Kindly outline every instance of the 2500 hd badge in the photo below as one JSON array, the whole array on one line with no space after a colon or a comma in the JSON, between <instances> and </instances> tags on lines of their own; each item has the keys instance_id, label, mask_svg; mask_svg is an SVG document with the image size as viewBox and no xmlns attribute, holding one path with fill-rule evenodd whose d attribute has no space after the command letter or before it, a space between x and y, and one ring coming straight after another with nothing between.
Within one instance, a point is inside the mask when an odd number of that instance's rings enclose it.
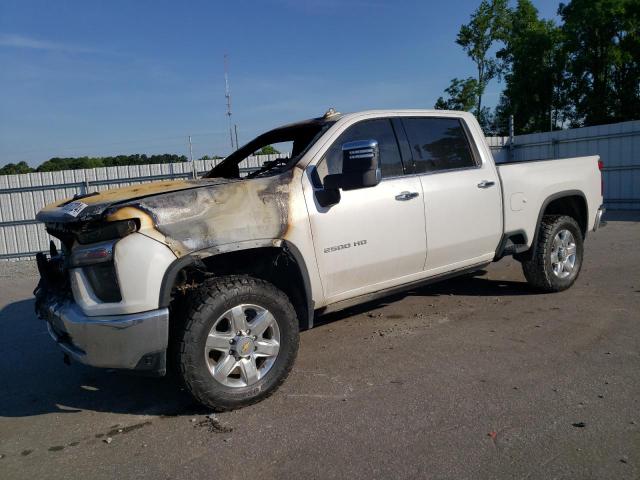
<instances>
[{"instance_id":1,"label":"2500 hd badge","mask_svg":"<svg viewBox=\"0 0 640 480\"><path fill-rule=\"evenodd\" d=\"M367 244L367 240L360 240L352 243L348 243L340 245L325 248L323 253L330 253L346 249L353 247L362 246Z\"/></svg>"}]
</instances>

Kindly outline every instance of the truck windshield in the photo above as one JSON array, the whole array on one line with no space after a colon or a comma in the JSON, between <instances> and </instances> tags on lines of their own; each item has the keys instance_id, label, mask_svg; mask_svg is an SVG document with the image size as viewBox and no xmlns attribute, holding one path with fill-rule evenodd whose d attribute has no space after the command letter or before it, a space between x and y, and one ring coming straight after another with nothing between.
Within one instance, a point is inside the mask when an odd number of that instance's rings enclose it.
<instances>
[{"instance_id":1,"label":"truck windshield","mask_svg":"<svg viewBox=\"0 0 640 480\"><path fill-rule=\"evenodd\" d=\"M265 147L270 147L277 144L288 144L291 152L281 152L280 157L264 162L263 166L257 171L250 173L246 178L251 178L259 176L271 176L292 168L302 156L329 127L334 122L313 120L275 129L260 135L230 155L206 174L205 178L221 177L226 178L241 178L240 171L240 163L244 160L260 151Z\"/></svg>"}]
</instances>

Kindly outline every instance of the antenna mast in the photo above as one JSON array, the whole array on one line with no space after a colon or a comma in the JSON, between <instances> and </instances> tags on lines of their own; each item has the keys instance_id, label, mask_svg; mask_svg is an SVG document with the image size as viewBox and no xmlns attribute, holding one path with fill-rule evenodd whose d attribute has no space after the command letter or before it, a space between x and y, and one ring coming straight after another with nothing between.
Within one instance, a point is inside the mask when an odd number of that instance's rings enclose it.
<instances>
[{"instance_id":1,"label":"antenna mast","mask_svg":"<svg viewBox=\"0 0 640 480\"><path fill-rule=\"evenodd\" d=\"M232 152L234 149L234 143L232 126L231 115L232 117L231 104L231 97L228 78L228 55L224 53L224 67L225 89L225 94L227 111L226 114L228 118L228 122L230 138Z\"/></svg>"}]
</instances>

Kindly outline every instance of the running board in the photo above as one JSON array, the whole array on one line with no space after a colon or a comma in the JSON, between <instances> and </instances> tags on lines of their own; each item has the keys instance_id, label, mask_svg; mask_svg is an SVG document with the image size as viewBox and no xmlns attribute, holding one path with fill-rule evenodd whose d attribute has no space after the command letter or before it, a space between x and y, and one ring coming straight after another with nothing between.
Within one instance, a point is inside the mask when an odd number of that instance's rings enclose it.
<instances>
[{"instance_id":1,"label":"running board","mask_svg":"<svg viewBox=\"0 0 640 480\"><path fill-rule=\"evenodd\" d=\"M315 311L317 317L318 316L342 310L357 305L365 303L418 287L421 287L430 284L435 283L471 273L490 265L491 262L483 262L478 264L422 279L405 284L365 294L352 298L335 302Z\"/></svg>"}]
</instances>

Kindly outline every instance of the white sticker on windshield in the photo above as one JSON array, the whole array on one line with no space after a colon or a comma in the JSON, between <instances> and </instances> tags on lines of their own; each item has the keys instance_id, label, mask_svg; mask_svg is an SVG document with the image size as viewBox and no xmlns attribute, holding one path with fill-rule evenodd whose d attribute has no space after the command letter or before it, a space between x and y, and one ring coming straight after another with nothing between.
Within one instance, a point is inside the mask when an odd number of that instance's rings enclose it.
<instances>
[{"instance_id":1,"label":"white sticker on windshield","mask_svg":"<svg viewBox=\"0 0 640 480\"><path fill-rule=\"evenodd\" d=\"M88 205L82 202L74 201L62 207L62 211L67 214L73 217L77 217Z\"/></svg>"}]
</instances>

